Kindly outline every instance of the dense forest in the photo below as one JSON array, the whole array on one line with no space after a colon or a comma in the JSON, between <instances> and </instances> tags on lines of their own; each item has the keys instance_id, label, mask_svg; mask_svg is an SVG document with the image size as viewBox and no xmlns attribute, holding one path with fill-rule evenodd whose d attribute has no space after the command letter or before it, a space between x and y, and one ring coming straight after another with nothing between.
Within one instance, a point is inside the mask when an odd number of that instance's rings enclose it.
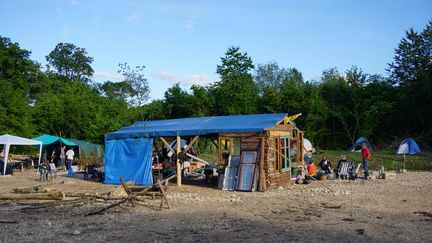
<instances>
[{"instance_id":1,"label":"dense forest","mask_svg":"<svg viewBox=\"0 0 432 243\"><path fill-rule=\"evenodd\" d=\"M229 47L215 69L221 80L205 87L194 85L188 90L183 89L178 83L167 89L163 99L153 100L149 96L150 87L144 74L144 66L131 67L126 63L119 64L119 73L124 77L123 81L98 83L92 80L93 70L92 66L93 59L86 50L69 43L58 43L46 57L48 65L44 66L30 59L31 52L21 48L19 44L6 37L0 36L0 134L10 134L27 137L33 137L44 133L102 143L105 134L137 120L147 120L218 115L265 113L303 114L295 121L317 148L325 149L346 149L360 136L367 136L375 147L392 149L402 138L413 137L425 149L430 150L432 141L432 20L420 33L410 28L395 49L393 61L388 64L387 76L364 73L361 68L354 65L348 70L341 72L335 67L323 71L320 80L304 80L301 71L295 68L280 67L275 61L256 65L250 56L238 47Z\"/></svg>"}]
</instances>

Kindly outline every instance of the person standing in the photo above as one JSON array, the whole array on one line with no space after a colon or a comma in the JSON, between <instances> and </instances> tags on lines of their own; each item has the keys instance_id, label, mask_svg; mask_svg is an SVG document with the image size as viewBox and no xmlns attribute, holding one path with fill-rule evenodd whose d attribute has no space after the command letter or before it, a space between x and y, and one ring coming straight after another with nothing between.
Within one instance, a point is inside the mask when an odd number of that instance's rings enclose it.
<instances>
[{"instance_id":1,"label":"person standing","mask_svg":"<svg viewBox=\"0 0 432 243\"><path fill-rule=\"evenodd\" d=\"M68 148L70 149L66 152L67 164L68 162L68 168L71 168L72 164L75 154L72 148Z\"/></svg>"},{"instance_id":2,"label":"person standing","mask_svg":"<svg viewBox=\"0 0 432 243\"><path fill-rule=\"evenodd\" d=\"M60 152L60 168L63 168L61 169L65 168L65 159L66 157L65 152L65 148L67 147L63 146L62 145Z\"/></svg>"},{"instance_id":3,"label":"person standing","mask_svg":"<svg viewBox=\"0 0 432 243\"><path fill-rule=\"evenodd\" d=\"M369 173L368 166L371 155L370 151L365 143L363 143L362 146L362 152L361 150L363 164L364 170L365 180L367 180L369 176Z\"/></svg>"}]
</instances>

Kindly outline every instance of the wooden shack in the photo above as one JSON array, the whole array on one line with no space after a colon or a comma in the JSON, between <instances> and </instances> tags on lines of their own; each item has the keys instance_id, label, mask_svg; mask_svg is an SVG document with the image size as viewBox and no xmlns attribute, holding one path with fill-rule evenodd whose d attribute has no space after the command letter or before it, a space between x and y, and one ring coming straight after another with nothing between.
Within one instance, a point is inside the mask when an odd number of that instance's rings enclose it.
<instances>
[{"instance_id":1,"label":"wooden shack","mask_svg":"<svg viewBox=\"0 0 432 243\"><path fill-rule=\"evenodd\" d=\"M254 115L222 116L190 118L137 122L132 125L106 135L106 140L133 138L145 138L158 139L171 151L178 154L182 149L180 139L185 139L189 141L186 147L189 148L200 137L217 138L217 145L219 152L219 158L218 163L221 168L229 167L229 158L240 157L242 153L251 152L255 154L256 172L253 176L257 183L256 190L263 191L291 184L292 178L296 176L298 170L302 168L303 162L303 133L291 121L295 117L289 117L285 114L258 114ZM176 148L171 148L167 140L177 140ZM177 174L180 174L181 164L177 159ZM181 177L177 177L177 185L182 186Z\"/></svg>"},{"instance_id":2,"label":"wooden shack","mask_svg":"<svg viewBox=\"0 0 432 243\"><path fill-rule=\"evenodd\" d=\"M258 156L259 172L258 189L261 191L291 184L292 180L303 168L303 162L304 156L303 149L303 132L298 129L295 125L290 123L284 124L283 119L272 127L264 129L265 131L257 133L225 133L219 134L218 140L219 154L219 161L220 165L227 165L222 155L228 146L229 155L238 155L243 151L258 151Z\"/></svg>"}]
</instances>

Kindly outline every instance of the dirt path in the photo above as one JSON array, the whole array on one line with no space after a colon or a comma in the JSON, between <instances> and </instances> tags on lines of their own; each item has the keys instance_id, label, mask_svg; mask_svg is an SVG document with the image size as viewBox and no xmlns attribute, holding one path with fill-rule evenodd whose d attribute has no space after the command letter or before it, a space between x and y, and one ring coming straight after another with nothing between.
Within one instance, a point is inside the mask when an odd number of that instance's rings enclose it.
<instances>
[{"instance_id":1,"label":"dirt path","mask_svg":"<svg viewBox=\"0 0 432 243\"><path fill-rule=\"evenodd\" d=\"M103 215L85 217L86 213L107 205L103 202L75 204L28 210L28 206L9 202L0 202L0 241L88 241L98 242L107 241L165 241L186 242L233 241L272 242L301 241L312 242L358 242L362 241L385 242L428 242L432 237L432 173L424 172L412 172L405 174L398 174L395 179L364 181L330 181L324 182L331 190L315 182L309 185L296 185L262 193L228 192L205 187L193 186L184 186L180 191L175 187L170 187L169 196L174 208L158 211L160 200L149 200L134 208L127 206L113 208ZM84 181L60 176L56 182L47 186L71 192L105 193L117 186ZM13 188L30 186L39 184L37 175L33 172L0 178L0 193L7 193Z\"/></svg>"}]
</instances>

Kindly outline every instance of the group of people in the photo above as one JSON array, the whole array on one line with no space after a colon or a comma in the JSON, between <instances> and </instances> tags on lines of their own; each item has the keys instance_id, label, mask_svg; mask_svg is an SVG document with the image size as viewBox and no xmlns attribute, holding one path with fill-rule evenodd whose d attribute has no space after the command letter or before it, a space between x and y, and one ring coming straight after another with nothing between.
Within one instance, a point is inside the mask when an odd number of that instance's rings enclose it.
<instances>
[{"instance_id":1,"label":"group of people","mask_svg":"<svg viewBox=\"0 0 432 243\"><path fill-rule=\"evenodd\" d=\"M332 167L331 163L326 155L324 155L318 164L318 169L315 164L310 153L305 158L305 162L307 166L307 175L305 179L300 175L297 177L296 182L297 184L301 183L306 184L310 183L311 180L316 179L320 179L319 177L323 175L328 175L332 174L331 167ZM369 177L369 162L371 155L370 151L366 144L362 144L361 157L362 155L362 163L364 170L364 178L366 181ZM351 174L350 178L354 178L354 162L352 161L347 161L346 155L342 155L338 163L337 167L332 170L336 178L338 178L340 173L341 164L346 162L350 163L348 167L350 170L350 174Z\"/></svg>"},{"instance_id":2,"label":"group of people","mask_svg":"<svg viewBox=\"0 0 432 243\"><path fill-rule=\"evenodd\" d=\"M71 170L73 161L75 156L74 150L70 147L65 153L66 147L67 146L63 146L59 149L53 149L50 157L44 156L43 161L47 164L55 164L58 169L63 170L63 169L67 170Z\"/></svg>"}]
</instances>

